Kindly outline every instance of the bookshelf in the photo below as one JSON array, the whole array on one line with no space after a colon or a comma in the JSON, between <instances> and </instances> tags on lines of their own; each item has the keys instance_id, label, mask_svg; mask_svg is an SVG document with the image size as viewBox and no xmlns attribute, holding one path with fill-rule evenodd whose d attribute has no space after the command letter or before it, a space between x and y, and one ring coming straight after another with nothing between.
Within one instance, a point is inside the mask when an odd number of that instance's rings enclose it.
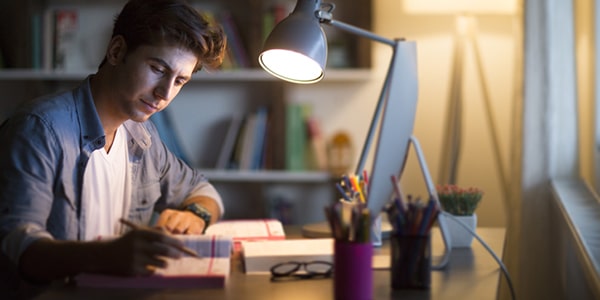
<instances>
[{"instance_id":1,"label":"bookshelf","mask_svg":"<svg viewBox=\"0 0 600 300\"><path fill-rule=\"evenodd\" d=\"M266 170L216 170L215 166L231 116L235 113L253 111L263 104L285 115L286 97L291 86L269 75L258 67L256 58L263 42L265 15L275 6L293 8L296 0L196 0L190 2L199 8L218 12L226 9L237 25L239 40L246 49L250 64L246 67L232 66L212 73L198 72L165 111L173 121L173 129L192 166L201 170L222 193L227 211L226 218L254 218L272 216L273 202L293 208L292 223L301 224L323 220L322 207L336 197L329 172L309 170L288 171L283 167ZM4 63L0 68L0 90L5 96L0 102L0 121L5 119L19 102L46 94L73 87L95 70L101 58L112 27L112 19L126 1L118 0L87 1L83 0L11 0L0 3L0 48ZM330 50L332 64L321 84L343 85L360 83L369 79L371 62L370 41L326 30L331 41ZM49 9L62 9L75 10L78 15L77 32L72 42L73 48L63 68L55 68L44 62L43 55L36 59L31 56L45 52L48 41L32 42L35 36L43 33L43 25L37 33L33 26L32 16L44 16ZM336 18L363 28L371 28L371 0L358 0L349 5L338 3L335 12ZM278 119L276 126L285 127L285 119ZM282 144L283 132L277 136Z\"/></svg>"}]
</instances>

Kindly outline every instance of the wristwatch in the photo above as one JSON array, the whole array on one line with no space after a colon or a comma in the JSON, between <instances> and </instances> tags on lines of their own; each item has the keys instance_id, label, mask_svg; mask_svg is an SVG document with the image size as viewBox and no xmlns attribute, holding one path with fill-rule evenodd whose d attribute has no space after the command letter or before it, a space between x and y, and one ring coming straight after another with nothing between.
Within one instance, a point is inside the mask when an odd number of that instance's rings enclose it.
<instances>
[{"instance_id":1,"label":"wristwatch","mask_svg":"<svg viewBox=\"0 0 600 300\"><path fill-rule=\"evenodd\" d=\"M184 209L185 211L189 211L191 212L203 220L204 220L205 224L202 234L204 234L211 221L211 213L205 208L199 204L195 203L194 203L187 205Z\"/></svg>"}]
</instances>

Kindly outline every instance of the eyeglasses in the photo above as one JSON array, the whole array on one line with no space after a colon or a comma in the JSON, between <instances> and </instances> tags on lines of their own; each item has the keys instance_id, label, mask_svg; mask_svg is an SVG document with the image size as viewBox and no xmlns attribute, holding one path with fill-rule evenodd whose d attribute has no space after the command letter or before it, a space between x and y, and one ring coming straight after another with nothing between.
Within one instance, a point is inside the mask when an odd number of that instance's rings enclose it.
<instances>
[{"instance_id":1,"label":"eyeglasses","mask_svg":"<svg viewBox=\"0 0 600 300\"><path fill-rule=\"evenodd\" d=\"M327 278L331 276L333 268L333 263L326 261L312 261L306 262L290 261L288 262L280 263L272 266L270 270L271 274L271 281L278 281L298 279Z\"/></svg>"}]
</instances>

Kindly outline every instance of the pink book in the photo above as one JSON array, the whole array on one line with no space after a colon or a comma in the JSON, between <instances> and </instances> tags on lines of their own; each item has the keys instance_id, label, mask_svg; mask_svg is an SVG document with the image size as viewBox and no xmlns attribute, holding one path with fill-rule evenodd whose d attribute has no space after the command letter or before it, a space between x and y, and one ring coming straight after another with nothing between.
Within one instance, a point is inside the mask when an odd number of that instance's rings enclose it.
<instances>
[{"instance_id":1,"label":"pink book","mask_svg":"<svg viewBox=\"0 0 600 300\"><path fill-rule=\"evenodd\" d=\"M246 220L224 220L212 225L207 228L206 234L210 234L231 237L233 240L233 250L238 252L241 248L241 242L244 241L279 240L285 240L285 233L282 223L276 219L248 219Z\"/></svg>"}]
</instances>

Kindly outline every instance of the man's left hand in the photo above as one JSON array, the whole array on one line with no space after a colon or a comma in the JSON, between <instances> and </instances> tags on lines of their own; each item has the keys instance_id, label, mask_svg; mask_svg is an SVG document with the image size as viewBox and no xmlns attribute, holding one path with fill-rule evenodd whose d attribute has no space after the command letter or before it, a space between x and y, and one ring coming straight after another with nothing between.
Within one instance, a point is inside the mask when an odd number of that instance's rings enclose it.
<instances>
[{"instance_id":1,"label":"man's left hand","mask_svg":"<svg viewBox=\"0 0 600 300\"><path fill-rule=\"evenodd\" d=\"M165 209L160 215L157 221L155 226L164 228L173 234L202 234L203 230L206 225L204 221L193 213L189 211L184 211L172 209Z\"/></svg>"}]
</instances>

